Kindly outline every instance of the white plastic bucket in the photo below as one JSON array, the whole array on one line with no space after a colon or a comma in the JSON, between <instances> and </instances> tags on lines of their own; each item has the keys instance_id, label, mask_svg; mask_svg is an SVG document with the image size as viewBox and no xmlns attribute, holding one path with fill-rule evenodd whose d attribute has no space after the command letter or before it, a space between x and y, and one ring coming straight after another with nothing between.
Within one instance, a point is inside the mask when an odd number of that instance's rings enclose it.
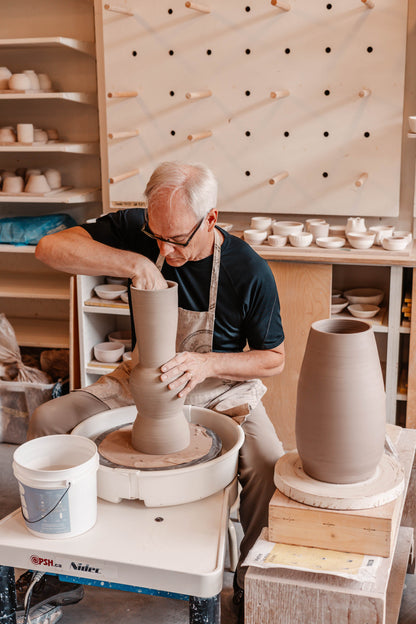
<instances>
[{"instance_id":1,"label":"white plastic bucket","mask_svg":"<svg viewBox=\"0 0 416 624\"><path fill-rule=\"evenodd\" d=\"M91 440L81 436L64 434L41 437L24 443L13 454L13 472L19 483L22 511L27 529L33 534L43 538L56 539L71 537L82 534L94 526L97 514L97 474L99 459L96 444Z\"/></svg>"}]
</instances>

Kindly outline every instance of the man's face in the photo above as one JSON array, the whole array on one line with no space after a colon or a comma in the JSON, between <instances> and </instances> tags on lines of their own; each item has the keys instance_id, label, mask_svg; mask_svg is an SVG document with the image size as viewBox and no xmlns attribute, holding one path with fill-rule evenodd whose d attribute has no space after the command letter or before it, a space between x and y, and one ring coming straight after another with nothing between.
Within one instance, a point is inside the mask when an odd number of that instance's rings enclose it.
<instances>
[{"instance_id":1,"label":"man's face","mask_svg":"<svg viewBox=\"0 0 416 624\"><path fill-rule=\"evenodd\" d=\"M163 189L150 201L148 209L148 221L150 229L154 234L163 238L179 240L185 242L199 223L193 212L189 209L181 196L181 191L173 192ZM157 240L160 252L165 258L167 263L172 266L177 267L184 265L188 261L193 261L201 259L209 255L212 250L212 228L208 227L208 215L196 232L189 244L185 247L171 243Z\"/></svg>"}]
</instances>

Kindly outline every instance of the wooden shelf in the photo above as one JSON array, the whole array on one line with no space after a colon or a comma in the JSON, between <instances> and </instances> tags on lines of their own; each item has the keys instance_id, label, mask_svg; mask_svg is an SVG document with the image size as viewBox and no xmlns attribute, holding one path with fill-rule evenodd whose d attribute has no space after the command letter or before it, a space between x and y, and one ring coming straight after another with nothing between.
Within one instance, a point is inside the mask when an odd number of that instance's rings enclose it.
<instances>
[{"instance_id":1,"label":"wooden shelf","mask_svg":"<svg viewBox=\"0 0 416 624\"><path fill-rule=\"evenodd\" d=\"M84 302L82 309L84 313L93 314L103 314L129 316L130 314L129 308L128 304L120 301L116 303L109 301L102 301L99 306L92 303L88 303L88 300Z\"/></svg>"},{"instance_id":2,"label":"wooden shelf","mask_svg":"<svg viewBox=\"0 0 416 624\"><path fill-rule=\"evenodd\" d=\"M52 101L57 100L64 100L84 104L95 105L97 101L96 93L61 92L33 92L21 93L11 92L9 93L0 93L0 101L15 100L48 100Z\"/></svg>"},{"instance_id":3,"label":"wooden shelf","mask_svg":"<svg viewBox=\"0 0 416 624\"><path fill-rule=\"evenodd\" d=\"M107 374L112 371L116 369L122 362L112 363L102 363L97 361L91 360L86 367L86 372L90 374L99 375L99 376Z\"/></svg>"},{"instance_id":4,"label":"wooden shelf","mask_svg":"<svg viewBox=\"0 0 416 624\"><path fill-rule=\"evenodd\" d=\"M23 193L13 196L9 195L0 196L0 203L34 203L69 204L82 203L86 202L99 201L100 197L99 189L85 188L73 188L59 193L48 195L38 195L40 196L26 195Z\"/></svg>"},{"instance_id":5,"label":"wooden shelf","mask_svg":"<svg viewBox=\"0 0 416 624\"><path fill-rule=\"evenodd\" d=\"M0 244L0 253L34 253L36 248L36 245L22 245L4 244Z\"/></svg>"},{"instance_id":6,"label":"wooden shelf","mask_svg":"<svg viewBox=\"0 0 416 624\"><path fill-rule=\"evenodd\" d=\"M97 142L76 143L64 142L58 142L54 143L52 142L45 144L38 144L26 145L10 143L9 145L0 145L0 152L4 152L8 153L17 152L29 153L36 152L55 153L53 152L84 154L96 154L100 150Z\"/></svg>"},{"instance_id":7,"label":"wooden shelf","mask_svg":"<svg viewBox=\"0 0 416 624\"><path fill-rule=\"evenodd\" d=\"M10 318L8 319L14 329L19 346L54 348L69 348L69 326L67 320L62 320L23 318Z\"/></svg>"},{"instance_id":8,"label":"wooden shelf","mask_svg":"<svg viewBox=\"0 0 416 624\"><path fill-rule=\"evenodd\" d=\"M7 49L26 48L30 49L35 48L48 48L65 47L90 56L95 57L95 48L94 43L82 41L72 38L56 36L54 37L19 38L13 39L0 39L0 49Z\"/></svg>"},{"instance_id":9,"label":"wooden shelf","mask_svg":"<svg viewBox=\"0 0 416 624\"><path fill-rule=\"evenodd\" d=\"M26 273L9 272L6 274L0 274L0 298L25 298L36 299L69 300L70 296L69 281L65 275L44 273L34 273L30 274Z\"/></svg>"}]
</instances>

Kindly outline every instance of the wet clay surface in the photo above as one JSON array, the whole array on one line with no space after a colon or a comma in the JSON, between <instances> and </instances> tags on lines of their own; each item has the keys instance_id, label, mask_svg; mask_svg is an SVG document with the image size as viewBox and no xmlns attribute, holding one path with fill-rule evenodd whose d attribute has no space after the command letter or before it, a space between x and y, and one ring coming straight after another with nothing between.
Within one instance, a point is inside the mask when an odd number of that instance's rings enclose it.
<instances>
[{"instance_id":1,"label":"wet clay surface","mask_svg":"<svg viewBox=\"0 0 416 624\"><path fill-rule=\"evenodd\" d=\"M164 455L149 454L138 451L132 446L131 438L132 424L108 433L98 445L100 455L115 465L141 469L164 469L183 466L202 461L207 461L220 454L221 450L221 442L215 434L201 425L190 424L190 445L181 451Z\"/></svg>"}]
</instances>

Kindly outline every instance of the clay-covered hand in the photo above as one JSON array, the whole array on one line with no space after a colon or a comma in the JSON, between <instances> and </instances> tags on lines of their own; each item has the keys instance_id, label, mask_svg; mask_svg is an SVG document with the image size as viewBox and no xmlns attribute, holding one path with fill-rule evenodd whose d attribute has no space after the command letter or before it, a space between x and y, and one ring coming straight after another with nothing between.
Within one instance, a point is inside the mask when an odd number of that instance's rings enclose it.
<instances>
[{"instance_id":1,"label":"clay-covered hand","mask_svg":"<svg viewBox=\"0 0 416 624\"><path fill-rule=\"evenodd\" d=\"M205 380L209 376L209 353L181 352L161 367L162 374L160 378L163 382L168 382L169 389L174 390L179 389L178 396L182 398L187 396L195 386Z\"/></svg>"},{"instance_id":2,"label":"clay-covered hand","mask_svg":"<svg viewBox=\"0 0 416 624\"><path fill-rule=\"evenodd\" d=\"M143 290L154 290L167 288L168 284L155 264L145 257L143 256L139 256L135 273L131 278L133 287Z\"/></svg>"}]
</instances>

